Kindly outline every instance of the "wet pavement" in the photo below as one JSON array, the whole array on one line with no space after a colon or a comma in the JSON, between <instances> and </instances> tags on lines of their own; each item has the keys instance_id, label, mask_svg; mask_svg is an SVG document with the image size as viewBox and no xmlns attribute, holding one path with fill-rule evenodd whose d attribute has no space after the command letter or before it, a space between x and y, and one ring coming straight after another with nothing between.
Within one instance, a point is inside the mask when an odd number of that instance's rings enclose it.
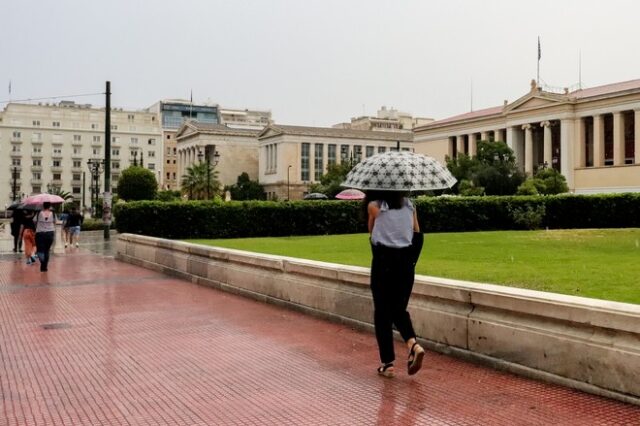
<instances>
[{"instance_id":1,"label":"wet pavement","mask_svg":"<svg viewBox=\"0 0 640 426\"><path fill-rule=\"evenodd\" d=\"M81 247L53 257L47 273L40 273L37 266L29 266L11 252L0 257L0 425L460 425L640 425L640 407L510 375L429 351L422 372L410 378L402 369L405 350L398 342L399 375L391 380L376 376L377 354L374 335L295 312L204 287L114 260L110 244L86 236Z\"/></svg>"}]
</instances>

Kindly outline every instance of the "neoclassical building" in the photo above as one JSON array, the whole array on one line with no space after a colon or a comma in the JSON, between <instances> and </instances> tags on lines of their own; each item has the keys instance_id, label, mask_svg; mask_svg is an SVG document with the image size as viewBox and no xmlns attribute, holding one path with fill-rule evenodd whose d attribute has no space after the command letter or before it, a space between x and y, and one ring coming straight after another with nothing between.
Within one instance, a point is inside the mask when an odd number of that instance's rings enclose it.
<instances>
[{"instance_id":1,"label":"neoclassical building","mask_svg":"<svg viewBox=\"0 0 640 426\"><path fill-rule=\"evenodd\" d=\"M257 138L259 142L259 182L264 186L268 199L301 199L309 191L309 184L318 182L327 169L328 165L350 161L356 163L377 153L398 149L405 150L413 150L413 134L409 132L387 132L317 127L296 126L272 124L264 128Z\"/></svg>"},{"instance_id":2,"label":"neoclassical building","mask_svg":"<svg viewBox=\"0 0 640 426\"><path fill-rule=\"evenodd\" d=\"M182 125L176 134L178 169L178 186L181 178L189 166L200 161L212 163L219 174L218 179L222 185L234 185L237 181L237 177L245 171L253 181L258 179L258 138L259 130L242 129L232 128L222 124L214 124L189 121Z\"/></svg>"},{"instance_id":3,"label":"neoclassical building","mask_svg":"<svg viewBox=\"0 0 640 426\"><path fill-rule=\"evenodd\" d=\"M415 129L415 150L434 157L443 163L446 156L454 157L460 153L475 155L478 141L504 141L513 149L521 169L531 175L537 167L552 167L560 171L566 178L571 191L577 193L640 192L640 79L570 92L566 90L561 94L544 91L532 81L530 92L511 103L506 102L501 106L470 112L434 122Z\"/></svg>"}]
</instances>

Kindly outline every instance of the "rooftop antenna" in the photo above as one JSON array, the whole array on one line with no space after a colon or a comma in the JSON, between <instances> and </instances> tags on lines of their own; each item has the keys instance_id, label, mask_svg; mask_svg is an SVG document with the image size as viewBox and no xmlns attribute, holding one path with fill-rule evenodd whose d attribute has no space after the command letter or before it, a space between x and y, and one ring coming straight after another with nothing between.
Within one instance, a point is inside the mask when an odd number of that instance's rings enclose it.
<instances>
[{"instance_id":1,"label":"rooftop antenna","mask_svg":"<svg viewBox=\"0 0 640 426\"><path fill-rule=\"evenodd\" d=\"M470 83L470 110L472 113L473 109L473 80L471 76Z\"/></svg>"}]
</instances>

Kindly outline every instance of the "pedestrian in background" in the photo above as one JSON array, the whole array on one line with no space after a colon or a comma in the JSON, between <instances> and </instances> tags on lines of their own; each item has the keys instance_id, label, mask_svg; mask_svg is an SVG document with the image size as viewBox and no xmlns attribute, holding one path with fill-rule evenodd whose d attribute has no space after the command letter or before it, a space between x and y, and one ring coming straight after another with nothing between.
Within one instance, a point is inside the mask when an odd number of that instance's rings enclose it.
<instances>
[{"instance_id":1,"label":"pedestrian in background","mask_svg":"<svg viewBox=\"0 0 640 426\"><path fill-rule=\"evenodd\" d=\"M43 202L43 210L37 213L34 219L36 230L35 229L36 253L40 263L40 271L45 273L48 269L48 266L50 254L50 249L54 241L55 222L56 220L55 215L51 210L51 202Z\"/></svg>"},{"instance_id":2,"label":"pedestrian in background","mask_svg":"<svg viewBox=\"0 0 640 426\"><path fill-rule=\"evenodd\" d=\"M35 229L35 225L34 221L35 211L25 211L20 231L23 242L25 258L28 265L36 263L36 258Z\"/></svg>"},{"instance_id":3,"label":"pedestrian in background","mask_svg":"<svg viewBox=\"0 0 640 426\"><path fill-rule=\"evenodd\" d=\"M81 228L83 221L83 216L80 214L75 206L71 206L71 210L68 214L64 223L69 244L73 245L75 242L75 247L78 247L79 243L79 239ZM67 247L67 243L65 241L65 247Z\"/></svg>"},{"instance_id":4,"label":"pedestrian in background","mask_svg":"<svg viewBox=\"0 0 640 426\"><path fill-rule=\"evenodd\" d=\"M394 362L395 358L393 336L393 324L396 327L406 344L409 351L407 367L409 376L415 374L420 370L425 352L416 340L416 336L407 307L412 290L415 276L415 266L420 250L413 245L414 239L421 246L421 235L415 208L405 193L396 191L368 191L364 202L367 212L367 219L372 251L371 285L374 307L374 323L380 358L382 365L377 369L379 375L392 378L395 374Z\"/></svg>"},{"instance_id":5,"label":"pedestrian in background","mask_svg":"<svg viewBox=\"0 0 640 426\"><path fill-rule=\"evenodd\" d=\"M10 225L11 233L13 237L13 252L22 251L22 241L20 237L20 230L24 216L24 212L20 209L15 209L12 213L12 220Z\"/></svg>"}]
</instances>

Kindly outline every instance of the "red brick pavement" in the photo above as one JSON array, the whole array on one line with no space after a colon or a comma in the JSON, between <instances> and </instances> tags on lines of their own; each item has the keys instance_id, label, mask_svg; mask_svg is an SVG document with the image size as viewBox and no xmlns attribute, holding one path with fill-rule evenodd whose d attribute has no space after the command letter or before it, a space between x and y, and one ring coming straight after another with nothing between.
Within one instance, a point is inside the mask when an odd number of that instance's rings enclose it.
<instances>
[{"instance_id":1,"label":"red brick pavement","mask_svg":"<svg viewBox=\"0 0 640 426\"><path fill-rule=\"evenodd\" d=\"M428 353L423 371L409 378L403 371L393 380L376 376L377 352L373 335L283 309L199 286L80 250L53 258L46 274L15 260L0 260L0 425L482 425L640 425L640 408L552 385L520 378L434 353ZM406 351L398 344L398 354Z\"/></svg>"}]
</instances>

